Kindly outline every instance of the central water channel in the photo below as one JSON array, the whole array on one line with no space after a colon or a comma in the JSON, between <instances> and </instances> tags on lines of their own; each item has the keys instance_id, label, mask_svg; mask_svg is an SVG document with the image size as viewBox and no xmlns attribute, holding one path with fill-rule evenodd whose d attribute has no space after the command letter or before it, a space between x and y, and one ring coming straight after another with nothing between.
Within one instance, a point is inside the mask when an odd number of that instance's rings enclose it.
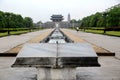
<instances>
[{"instance_id":1,"label":"central water channel","mask_svg":"<svg viewBox=\"0 0 120 80\"><path fill-rule=\"evenodd\" d=\"M50 41L49 39L48 43L57 43L55 42L60 43L66 43L65 38L61 32L60 33L59 29L55 29L51 36L50 37Z\"/></svg>"},{"instance_id":2,"label":"central water channel","mask_svg":"<svg viewBox=\"0 0 120 80\"><path fill-rule=\"evenodd\" d=\"M73 41L62 32L59 28L55 28L51 33L50 35L46 37L43 41L40 42L42 43L73 43Z\"/></svg>"}]
</instances>

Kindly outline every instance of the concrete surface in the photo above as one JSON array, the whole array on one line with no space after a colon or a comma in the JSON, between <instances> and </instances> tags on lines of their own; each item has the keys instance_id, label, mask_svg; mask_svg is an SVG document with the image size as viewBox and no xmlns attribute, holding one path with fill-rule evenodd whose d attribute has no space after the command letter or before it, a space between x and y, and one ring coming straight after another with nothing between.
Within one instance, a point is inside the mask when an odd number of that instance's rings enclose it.
<instances>
[{"instance_id":1,"label":"concrete surface","mask_svg":"<svg viewBox=\"0 0 120 80\"><path fill-rule=\"evenodd\" d=\"M37 78L38 76L38 80L76 80L76 68L63 68L59 69L47 68L37 68L38 74Z\"/></svg>"},{"instance_id":2,"label":"concrete surface","mask_svg":"<svg viewBox=\"0 0 120 80\"><path fill-rule=\"evenodd\" d=\"M76 72L77 74L77 80L120 80L120 60L119 60L114 57L99 57L99 62L101 65L101 67L81 67L77 68Z\"/></svg>"},{"instance_id":3,"label":"concrete surface","mask_svg":"<svg viewBox=\"0 0 120 80\"><path fill-rule=\"evenodd\" d=\"M100 65L101 63L101 67L78 67L76 71L77 78L75 79L78 80L120 80L120 60L119 60L114 57L100 57L98 58ZM0 80L36 80L36 76L37 72L35 68L13 68L9 67L13 64L13 62L15 59L15 57L0 57ZM49 74L49 69L48 72ZM46 73L47 75L47 70ZM44 70L43 72L45 72Z\"/></svg>"},{"instance_id":4,"label":"concrete surface","mask_svg":"<svg viewBox=\"0 0 120 80\"><path fill-rule=\"evenodd\" d=\"M87 41L83 39L77 34L76 34L71 31L67 29L61 29L65 35L66 35L71 39L73 39L71 40L75 42L73 43L90 43L90 42ZM92 45L92 46L97 54L97 55L102 56L109 56L107 55L111 56L115 56L115 53L114 53L103 48L93 43L90 44ZM78 33L78 32L77 31L77 33Z\"/></svg>"},{"instance_id":5,"label":"concrete surface","mask_svg":"<svg viewBox=\"0 0 120 80\"><path fill-rule=\"evenodd\" d=\"M110 51L113 52L117 53L116 54L116 57L120 59L120 37L116 37L104 35L89 33L87 33L79 31L78 32L74 30L66 29L64 30L66 30L73 34L75 34L75 36L77 36L84 40L85 40L93 44L95 44Z\"/></svg>"},{"instance_id":6,"label":"concrete surface","mask_svg":"<svg viewBox=\"0 0 120 80\"><path fill-rule=\"evenodd\" d=\"M0 53L3 53L21 44L25 43L30 40L36 37L37 37L43 33L50 31L50 29L45 29L47 30L42 30L34 32L32 32L25 34L18 35L14 35L3 37L0 38ZM35 40L33 40L29 42L33 42L34 41L35 43ZM37 39L37 41L38 41L38 40Z\"/></svg>"},{"instance_id":7,"label":"concrete surface","mask_svg":"<svg viewBox=\"0 0 120 80\"><path fill-rule=\"evenodd\" d=\"M0 57L0 80L36 80L37 79L36 76L37 76L36 73L36 69L34 68L11 68L11 64L13 64L15 57Z\"/></svg>"}]
</instances>

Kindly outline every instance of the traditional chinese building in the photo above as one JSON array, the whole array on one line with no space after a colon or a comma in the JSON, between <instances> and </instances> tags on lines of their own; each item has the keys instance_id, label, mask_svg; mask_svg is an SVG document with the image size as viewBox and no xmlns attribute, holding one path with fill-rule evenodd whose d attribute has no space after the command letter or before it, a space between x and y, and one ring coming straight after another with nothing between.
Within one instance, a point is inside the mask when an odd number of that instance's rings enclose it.
<instances>
[{"instance_id":1,"label":"traditional chinese building","mask_svg":"<svg viewBox=\"0 0 120 80\"><path fill-rule=\"evenodd\" d=\"M63 16L61 15L52 15L51 18L52 21L55 22L61 22L63 20Z\"/></svg>"}]
</instances>

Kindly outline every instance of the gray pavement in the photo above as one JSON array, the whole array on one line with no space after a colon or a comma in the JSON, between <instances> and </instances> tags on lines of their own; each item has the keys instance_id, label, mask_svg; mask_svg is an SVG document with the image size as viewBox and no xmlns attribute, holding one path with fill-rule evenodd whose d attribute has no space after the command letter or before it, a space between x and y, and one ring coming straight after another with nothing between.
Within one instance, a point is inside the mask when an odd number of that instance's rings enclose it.
<instances>
[{"instance_id":1,"label":"gray pavement","mask_svg":"<svg viewBox=\"0 0 120 80\"><path fill-rule=\"evenodd\" d=\"M11 66L13 63L15 59L15 57L0 57L0 80L36 80L36 75L37 77L36 73L36 69L34 68L11 68Z\"/></svg>"},{"instance_id":2,"label":"gray pavement","mask_svg":"<svg viewBox=\"0 0 120 80\"><path fill-rule=\"evenodd\" d=\"M41 30L39 31L33 32L25 34L18 35L14 35L3 37L0 38L0 53L3 53L11 49L12 48L16 47L16 46L24 43L32 39L33 38L38 36L47 31L48 30Z\"/></svg>"},{"instance_id":3,"label":"gray pavement","mask_svg":"<svg viewBox=\"0 0 120 80\"><path fill-rule=\"evenodd\" d=\"M117 56L120 60L120 37L116 37L104 35L90 33L80 32L82 31L77 32L74 30L69 30L69 31L77 36L78 36L83 39L89 42L97 45L108 50L112 52L115 52L116 54L116 58Z\"/></svg>"},{"instance_id":4,"label":"gray pavement","mask_svg":"<svg viewBox=\"0 0 120 80\"><path fill-rule=\"evenodd\" d=\"M120 80L120 60L119 60L114 57L99 57L99 62L101 65L101 67L78 67L76 71L77 79L75 80ZM36 80L36 78L37 72L35 68L13 68L9 67L13 64L13 62L15 59L15 57L0 57L0 80Z\"/></svg>"},{"instance_id":5,"label":"gray pavement","mask_svg":"<svg viewBox=\"0 0 120 80\"><path fill-rule=\"evenodd\" d=\"M99 62L101 65L101 67L81 67L77 68L77 79L80 80L120 80L120 60L118 60L114 57L99 57Z\"/></svg>"}]
</instances>

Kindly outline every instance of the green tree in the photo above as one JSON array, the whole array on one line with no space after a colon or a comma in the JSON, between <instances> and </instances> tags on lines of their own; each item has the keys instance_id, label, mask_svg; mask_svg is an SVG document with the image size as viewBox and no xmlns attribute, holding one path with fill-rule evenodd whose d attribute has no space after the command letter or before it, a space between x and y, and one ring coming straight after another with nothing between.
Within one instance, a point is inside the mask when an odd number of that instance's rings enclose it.
<instances>
[{"instance_id":1,"label":"green tree","mask_svg":"<svg viewBox=\"0 0 120 80\"><path fill-rule=\"evenodd\" d=\"M10 35L10 30L9 29L11 26L10 27L11 23L10 25L11 17L12 17L11 13L6 12L4 15L6 23L5 27L6 26L7 29L8 27L8 35Z\"/></svg>"},{"instance_id":2,"label":"green tree","mask_svg":"<svg viewBox=\"0 0 120 80\"><path fill-rule=\"evenodd\" d=\"M33 22L32 18L28 17L25 17L24 19L24 23L27 29L28 28L29 28L30 32L33 27Z\"/></svg>"},{"instance_id":3,"label":"green tree","mask_svg":"<svg viewBox=\"0 0 120 80\"><path fill-rule=\"evenodd\" d=\"M89 26L92 27L97 27L98 25L97 24L100 19L101 15L102 17L101 13L96 12L98 13L95 14L90 16L90 22Z\"/></svg>"},{"instance_id":4,"label":"green tree","mask_svg":"<svg viewBox=\"0 0 120 80\"><path fill-rule=\"evenodd\" d=\"M5 26L5 20L3 15L4 13L0 11L0 28L4 28Z\"/></svg>"},{"instance_id":5,"label":"green tree","mask_svg":"<svg viewBox=\"0 0 120 80\"><path fill-rule=\"evenodd\" d=\"M109 27L115 27L120 26L119 23L120 25L120 5L119 7L115 7L111 9L110 10L107 17L108 24L106 25Z\"/></svg>"}]
</instances>

